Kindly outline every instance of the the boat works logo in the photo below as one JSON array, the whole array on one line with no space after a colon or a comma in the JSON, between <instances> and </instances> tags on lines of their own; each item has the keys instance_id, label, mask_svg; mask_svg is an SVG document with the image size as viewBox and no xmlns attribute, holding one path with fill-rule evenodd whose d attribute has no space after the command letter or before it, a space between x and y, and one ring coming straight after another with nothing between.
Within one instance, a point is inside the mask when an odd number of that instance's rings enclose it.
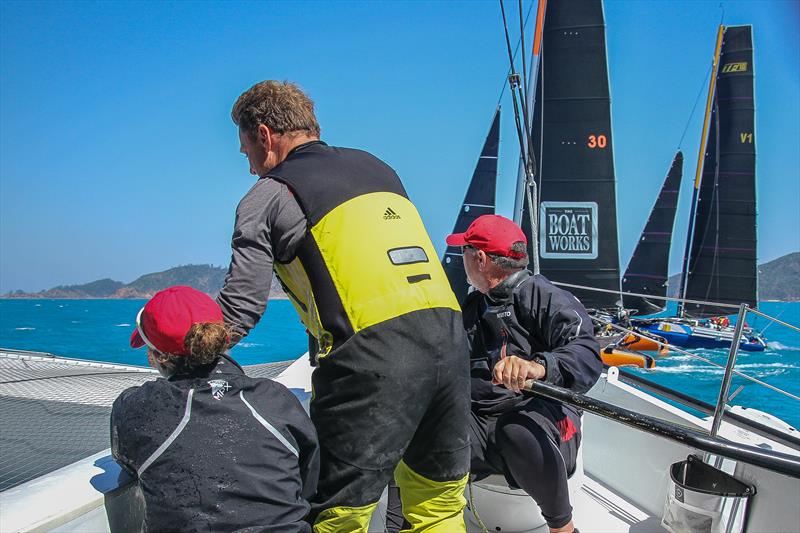
<instances>
[{"instance_id":1,"label":"the boat works logo","mask_svg":"<svg viewBox=\"0 0 800 533\"><path fill-rule=\"evenodd\" d=\"M390 207L387 207L387 208L383 216L384 221L385 220L393 220L402 218Z\"/></svg>"},{"instance_id":2,"label":"the boat works logo","mask_svg":"<svg viewBox=\"0 0 800 533\"><path fill-rule=\"evenodd\" d=\"M541 202L540 207L540 222L539 235L540 257L550 259L596 259L598 255L598 208L596 202Z\"/></svg>"},{"instance_id":3,"label":"the boat works logo","mask_svg":"<svg viewBox=\"0 0 800 533\"><path fill-rule=\"evenodd\" d=\"M746 72L748 69L748 62L737 62L735 63L729 63L722 66L721 73L724 74L740 72Z\"/></svg>"}]
</instances>

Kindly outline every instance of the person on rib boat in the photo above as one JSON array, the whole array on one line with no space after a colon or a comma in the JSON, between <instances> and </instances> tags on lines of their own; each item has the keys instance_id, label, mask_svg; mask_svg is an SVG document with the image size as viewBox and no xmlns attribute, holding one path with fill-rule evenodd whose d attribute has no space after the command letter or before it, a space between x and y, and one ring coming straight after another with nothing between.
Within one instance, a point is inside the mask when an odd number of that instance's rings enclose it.
<instances>
[{"instance_id":1,"label":"person on rib boat","mask_svg":"<svg viewBox=\"0 0 800 533\"><path fill-rule=\"evenodd\" d=\"M229 338L220 308L208 295L189 287L175 286L156 293L138 314L130 345L135 348L147 346L149 363L165 377L125 390L114 402L111 415L112 456L137 478L145 500L145 531L204 531L263 530L286 532L311 532L305 519L310 506L307 500L315 491L319 469L319 451L315 429L300 403L290 391L276 381L247 377L240 366L225 353Z\"/></svg>"},{"instance_id":2,"label":"person on rib boat","mask_svg":"<svg viewBox=\"0 0 800 533\"><path fill-rule=\"evenodd\" d=\"M469 466L469 382L468 347L458 304L415 206L411 203L398 176L388 165L365 151L330 146L321 141L312 101L293 83L264 80L240 95L231 112L238 129L242 152L248 159L251 174L259 177L237 207L230 268L218 299L228 324L242 337L255 325L265 311L274 269L316 346L310 414L318 432L322 459L319 485L309 518L317 532L365 531L382 492L394 474L401 491L406 517L414 530L430 532L464 532L464 492Z\"/></svg>"},{"instance_id":3,"label":"person on rib boat","mask_svg":"<svg viewBox=\"0 0 800 533\"><path fill-rule=\"evenodd\" d=\"M583 394L599 379L602 368L598 344L594 337L592 322L580 302L571 294L555 286L544 277L527 271L527 239L521 229L511 220L495 215L484 215L475 220L465 232L448 236L447 245L462 246L464 267L470 283L476 290L469 294L464 305L464 322L471 344L472 414L470 425L472 444L472 474L481 478L493 473L504 474L510 485L524 489L538 504L551 532L570 532L574 530L567 480L574 469L580 440L580 413L570 406L554 401L520 393L527 379L542 380Z\"/></svg>"}]
</instances>

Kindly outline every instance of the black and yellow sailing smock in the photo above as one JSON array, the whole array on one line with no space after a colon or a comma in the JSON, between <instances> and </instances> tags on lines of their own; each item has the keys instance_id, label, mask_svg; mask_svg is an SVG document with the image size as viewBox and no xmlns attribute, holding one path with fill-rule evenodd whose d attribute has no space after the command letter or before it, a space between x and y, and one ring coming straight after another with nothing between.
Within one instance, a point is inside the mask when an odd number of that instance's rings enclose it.
<instances>
[{"instance_id":1,"label":"black and yellow sailing smock","mask_svg":"<svg viewBox=\"0 0 800 533\"><path fill-rule=\"evenodd\" d=\"M288 258L274 252L274 268L303 322L318 343L318 366L313 375L311 415L318 432L322 454L322 469L318 493L311 503L315 531L365 531L383 489L394 474L400 487L405 514L415 530L463 531L463 491L469 466L468 426L469 408L468 350L458 305L415 206L409 200L397 175L389 166L364 151L332 147L317 141L297 147L262 180L284 183L305 216L306 232ZM237 273L243 269L233 264L219 300L228 318L243 299L231 287L245 284ZM234 248L234 259L258 252L258 235L271 234L272 241L283 238L267 226ZM237 229L248 216L253 190L237 210Z\"/></svg>"}]
</instances>

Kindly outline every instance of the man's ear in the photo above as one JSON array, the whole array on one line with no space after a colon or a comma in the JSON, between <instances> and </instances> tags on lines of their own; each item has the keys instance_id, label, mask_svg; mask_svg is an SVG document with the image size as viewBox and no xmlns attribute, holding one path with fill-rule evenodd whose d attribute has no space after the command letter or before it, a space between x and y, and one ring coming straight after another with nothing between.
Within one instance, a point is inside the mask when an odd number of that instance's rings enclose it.
<instances>
[{"instance_id":1,"label":"man's ear","mask_svg":"<svg viewBox=\"0 0 800 533\"><path fill-rule=\"evenodd\" d=\"M476 250L479 271L482 272L485 270L488 258L486 254L483 250L477 249Z\"/></svg>"},{"instance_id":2,"label":"man's ear","mask_svg":"<svg viewBox=\"0 0 800 533\"><path fill-rule=\"evenodd\" d=\"M273 143L273 138L274 132L267 126L263 124L259 124L257 131L257 139L260 144L264 147L266 151L270 151L272 147Z\"/></svg>"}]
</instances>

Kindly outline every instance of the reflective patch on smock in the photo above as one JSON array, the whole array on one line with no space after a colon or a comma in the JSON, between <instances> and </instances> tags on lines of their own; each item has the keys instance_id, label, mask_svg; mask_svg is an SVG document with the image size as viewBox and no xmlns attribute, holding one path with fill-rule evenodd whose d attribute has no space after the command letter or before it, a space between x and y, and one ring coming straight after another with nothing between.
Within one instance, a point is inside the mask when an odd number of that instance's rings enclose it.
<instances>
[{"instance_id":1,"label":"reflective patch on smock","mask_svg":"<svg viewBox=\"0 0 800 533\"><path fill-rule=\"evenodd\" d=\"M416 208L408 199L395 193L375 192L353 198L336 207L322 218L310 231L313 236L339 295L352 328L356 332L389 319L422 309L441 308L460 309ZM389 252L403 250L393 256Z\"/></svg>"}]
</instances>

